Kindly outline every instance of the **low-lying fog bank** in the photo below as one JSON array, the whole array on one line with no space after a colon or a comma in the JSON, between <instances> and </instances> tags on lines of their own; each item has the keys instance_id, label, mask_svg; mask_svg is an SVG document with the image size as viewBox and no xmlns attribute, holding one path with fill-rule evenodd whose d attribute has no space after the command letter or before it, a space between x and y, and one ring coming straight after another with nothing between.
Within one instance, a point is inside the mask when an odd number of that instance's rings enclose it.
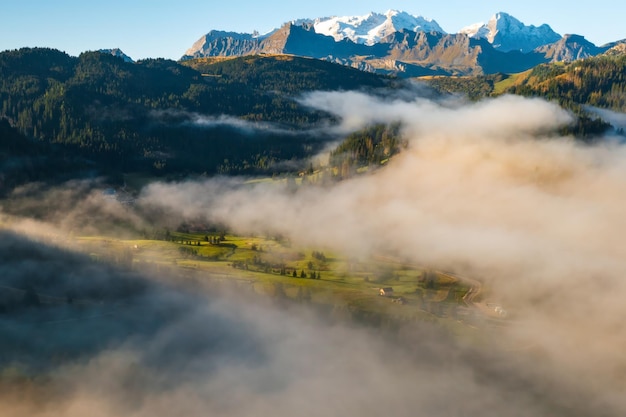
<instances>
[{"instance_id":1,"label":"low-lying fog bank","mask_svg":"<svg viewBox=\"0 0 626 417\"><path fill-rule=\"evenodd\" d=\"M428 323L407 324L395 333L322 318L306 307L280 305L234 292L213 291L209 288L168 284L168 277L140 270L129 272L94 263L87 257L31 238L33 230L43 231L41 223L20 222L0 238L0 285L11 288L27 283L66 302L50 318L29 304L0 314L3 352L8 352L0 408L15 416L64 416L277 415L590 416L620 416L626 414L626 401L621 393L626 376L626 334L620 330L624 307L626 259L622 236L626 230L626 150L610 140L589 146L554 133L572 117L555 105L539 100L505 97L474 104L440 103L424 100L384 100L357 93L315 93L304 99L311 107L336 114L346 132L373 122L401 122L410 147L382 169L339 182L290 190L263 183L243 186L238 180L224 179L153 184L143 190L132 210L86 189L75 201L77 184L44 193L45 199L23 198L30 206L45 203L48 210L66 207L47 219L65 233L90 226L90 216L139 229L150 224L138 212L178 219L203 219L241 233L259 232L284 236L296 245L328 248L350 256L392 255L408 262L462 273L484 282L492 297L516 312L514 319L479 343L467 343ZM18 362L36 361L43 370L43 382L24 377ZM89 295L71 294L72 298L102 301L68 304L63 284L68 283Z\"/></svg>"}]
</instances>

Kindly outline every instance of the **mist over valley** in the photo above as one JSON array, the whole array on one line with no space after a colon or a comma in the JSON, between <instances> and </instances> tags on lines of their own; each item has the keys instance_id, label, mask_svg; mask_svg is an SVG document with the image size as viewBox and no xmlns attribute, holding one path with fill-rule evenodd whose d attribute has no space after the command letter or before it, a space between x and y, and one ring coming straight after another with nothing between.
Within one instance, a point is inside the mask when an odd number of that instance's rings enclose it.
<instances>
[{"instance_id":1,"label":"mist over valley","mask_svg":"<svg viewBox=\"0 0 626 417\"><path fill-rule=\"evenodd\" d=\"M623 55L607 55L564 64L543 64L521 73L403 80L303 57L282 55L129 62L109 53L87 52L76 58L52 49L34 48L0 52L0 408L7 416L256 416L260 415L397 416L622 416L626 411L623 325L626 260L622 239L626 226Z\"/></svg>"}]
</instances>

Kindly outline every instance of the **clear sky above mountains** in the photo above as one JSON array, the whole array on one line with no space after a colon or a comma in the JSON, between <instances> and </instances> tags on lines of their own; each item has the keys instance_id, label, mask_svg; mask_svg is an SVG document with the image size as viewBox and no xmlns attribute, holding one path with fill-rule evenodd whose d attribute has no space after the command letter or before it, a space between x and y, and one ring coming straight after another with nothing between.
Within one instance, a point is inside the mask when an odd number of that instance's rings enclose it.
<instances>
[{"instance_id":1,"label":"clear sky above mountains","mask_svg":"<svg viewBox=\"0 0 626 417\"><path fill-rule=\"evenodd\" d=\"M179 59L192 44L203 35L213 29L246 32L258 31L265 33L292 19L342 15L364 15L371 11L384 12L389 9L397 9L436 20L446 32L455 33L465 26L479 22L485 22L496 12L505 11L528 25L540 25L547 22L559 34L576 33L599 45L626 38L626 3L618 0L597 0L591 3L576 3L569 0L528 0L521 2L483 1L479 2L451 0L440 2L364 0L359 1L319 0L304 2L287 2L275 0L255 1L163 0L0 0L0 50L39 46L60 49L72 55L88 50L119 48L134 59L161 57Z\"/></svg>"}]
</instances>

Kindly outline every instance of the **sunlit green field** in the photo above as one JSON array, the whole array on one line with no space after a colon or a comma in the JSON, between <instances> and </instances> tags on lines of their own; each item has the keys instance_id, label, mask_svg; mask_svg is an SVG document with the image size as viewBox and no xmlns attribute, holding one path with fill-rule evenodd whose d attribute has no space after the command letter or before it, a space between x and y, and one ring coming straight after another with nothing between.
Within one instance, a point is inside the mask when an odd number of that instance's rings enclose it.
<instances>
[{"instance_id":1,"label":"sunlit green field","mask_svg":"<svg viewBox=\"0 0 626 417\"><path fill-rule=\"evenodd\" d=\"M128 267L138 268L143 265L161 266L180 271L193 271L195 276L207 281L232 282L243 288L268 296L280 296L296 301L302 301L344 309L354 314L383 314L398 320L411 320L456 321L458 308L463 305L462 298L469 289L467 285L447 276L389 259L352 259L318 248L294 248L287 242L260 236L237 236L212 233L192 233L170 232L165 240L120 240L97 236L76 238L81 248L95 259L126 263ZM380 296L380 288L392 288L392 294L385 296Z\"/></svg>"}]
</instances>

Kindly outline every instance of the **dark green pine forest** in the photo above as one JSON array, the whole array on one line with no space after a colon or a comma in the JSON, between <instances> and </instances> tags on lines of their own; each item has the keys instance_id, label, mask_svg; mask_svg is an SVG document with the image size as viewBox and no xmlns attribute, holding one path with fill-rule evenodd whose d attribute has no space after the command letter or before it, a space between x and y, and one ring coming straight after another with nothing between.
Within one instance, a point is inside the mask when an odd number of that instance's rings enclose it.
<instances>
[{"instance_id":1,"label":"dark green pine forest","mask_svg":"<svg viewBox=\"0 0 626 417\"><path fill-rule=\"evenodd\" d=\"M587 112L584 106L593 106L620 112L626 112L626 54L616 55L604 55L566 63L541 64L521 74L497 74L473 77L441 77L427 81L431 86L443 93L461 93L474 100L505 94L513 94L531 97L541 97L558 103L578 116L577 124L565 129L563 133L572 134L583 140L592 140L612 126Z\"/></svg>"},{"instance_id":2,"label":"dark green pine forest","mask_svg":"<svg viewBox=\"0 0 626 417\"><path fill-rule=\"evenodd\" d=\"M0 53L0 116L3 120L0 152L21 157L17 148L29 147L29 155L48 154L57 162L49 164L50 171L64 164L82 170L97 169L111 175L120 172L146 172L156 175L178 173L264 174L272 172L274 163L304 158L319 150L328 138L306 132L323 120L330 121L329 115L313 111L298 104L297 99L304 92L314 90L344 90L383 87L389 79L327 62L294 57L248 57L224 61L187 61L184 65L171 60L151 59L133 63L99 52L86 52L75 58L53 49L33 48ZM22 170L23 175L32 176L28 170ZM37 163L34 157L25 165Z\"/></svg>"},{"instance_id":3,"label":"dark green pine forest","mask_svg":"<svg viewBox=\"0 0 626 417\"><path fill-rule=\"evenodd\" d=\"M109 54L88 51L75 58L55 49L26 48L0 53L0 193L29 181L58 181L87 176L104 176L114 180L124 173L138 173L168 178L204 174L233 174L272 175L288 169L302 169L308 166L307 158L324 148L331 139L314 128L334 122L331 115L303 107L298 100L305 92L317 90L375 90L398 87L402 81L319 60L287 56L249 56L229 59L207 58L178 62L161 59L150 59L131 64ZM474 100L506 93L542 97L556 101L579 116L578 123L564 130L587 142L610 128L609 124L588 113L584 106L589 105L626 112L626 55L606 55L565 64L543 64L521 74L498 74L474 77L440 77L425 81L440 94L461 93ZM404 147L398 126L375 125L350 135L331 153L330 164L341 176L361 166L379 165Z\"/></svg>"}]
</instances>

